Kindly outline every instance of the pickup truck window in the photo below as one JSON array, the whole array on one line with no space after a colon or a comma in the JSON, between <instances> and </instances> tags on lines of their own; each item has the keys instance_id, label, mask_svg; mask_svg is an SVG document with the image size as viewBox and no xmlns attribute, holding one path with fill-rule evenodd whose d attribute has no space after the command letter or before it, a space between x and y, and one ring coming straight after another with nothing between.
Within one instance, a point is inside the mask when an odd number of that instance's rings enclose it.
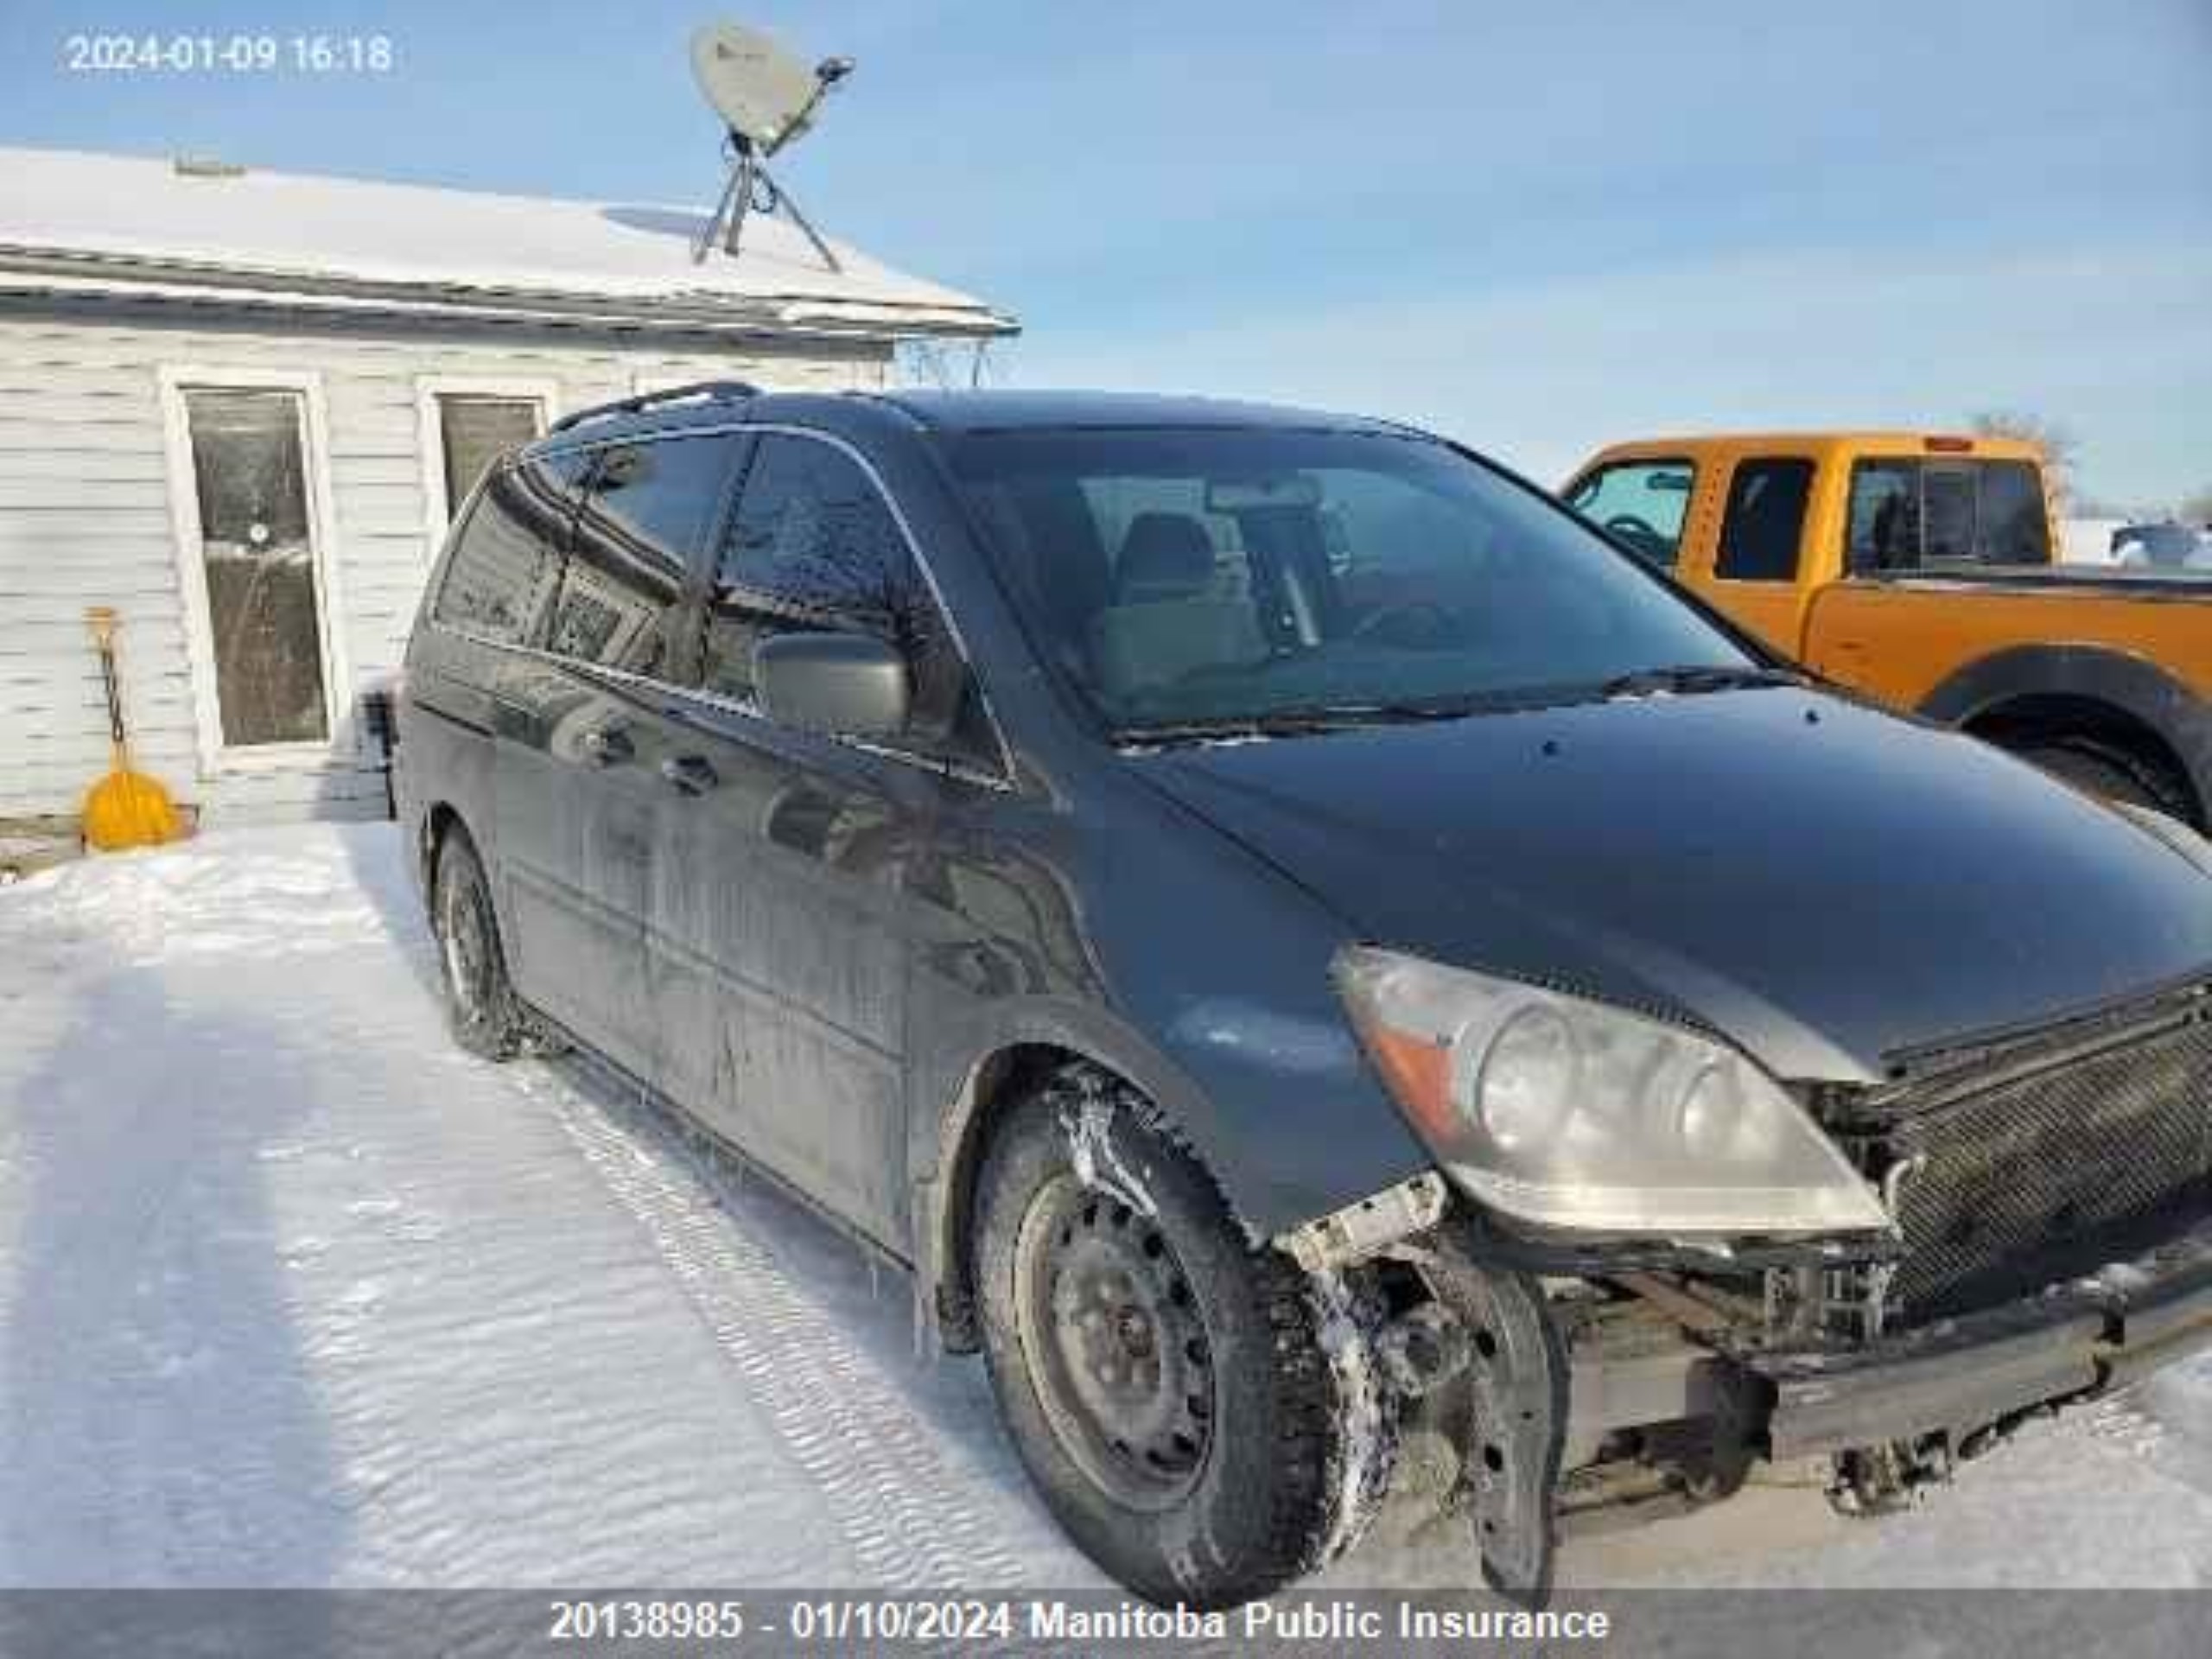
<instances>
[{"instance_id":1,"label":"pickup truck window","mask_svg":"<svg viewBox=\"0 0 2212 1659\"><path fill-rule=\"evenodd\" d=\"M1963 563L1993 565L2044 565L2051 563L2047 520L2037 471L2030 462L2014 461L1947 461L1937 464L1904 458L1859 461L1853 468L1846 548L1847 569L1854 575L1878 575Z\"/></svg>"},{"instance_id":2,"label":"pickup truck window","mask_svg":"<svg viewBox=\"0 0 2212 1659\"><path fill-rule=\"evenodd\" d=\"M1804 518L1815 469L1812 460L1798 458L1765 458L1739 461L1731 480L1716 561L1715 575L1723 581L1792 582L1796 579Z\"/></svg>"},{"instance_id":3,"label":"pickup truck window","mask_svg":"<svg viewBox=\"0 0 2212 1659\"><path fill-rule=\"evenodd\" d=\"M1695 481L1696 464L1687 459L1624 461L1599 468L1575 485L1567 496L1568 505L1657 567L1670 569L1677 564L1683 526Z\"/></svg>"}]
</instances>

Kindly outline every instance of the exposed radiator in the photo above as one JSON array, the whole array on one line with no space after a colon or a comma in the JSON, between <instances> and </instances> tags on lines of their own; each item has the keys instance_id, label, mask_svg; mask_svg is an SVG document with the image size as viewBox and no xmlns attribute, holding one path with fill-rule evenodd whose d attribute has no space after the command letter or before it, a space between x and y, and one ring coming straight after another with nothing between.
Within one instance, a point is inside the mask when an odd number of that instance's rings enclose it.
<instances>
[{"instance_id":1,"label":"exposed radiator","mask_svg":"<svg viewBox=\"0 0 2212 1659\"><path fill-rule=\"evenodd\" d=\"M1896 1179L1897 1209L1909 1249L1887 1288L1888 1323L1916 1324L2096 1269L2108 1255L2101 1249L2127 1226L2177 1205L2212 1200L2212 1012L2201 1006L2101 1046L2050 1061L1991 1066L1986 1084L1947 1080L1917 1102L1910 1092L1888 1103L1889 1125L1872 1137L1849 1136L1874 1173L1906 1165Z\"/></svg>"}]
</instances>

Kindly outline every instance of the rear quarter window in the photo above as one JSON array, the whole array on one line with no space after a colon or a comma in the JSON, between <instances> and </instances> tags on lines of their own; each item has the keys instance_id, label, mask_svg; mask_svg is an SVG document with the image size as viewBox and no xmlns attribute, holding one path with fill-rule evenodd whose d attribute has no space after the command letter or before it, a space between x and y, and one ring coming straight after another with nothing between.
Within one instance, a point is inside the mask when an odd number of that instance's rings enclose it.
<instances>
[{"instance_id":1,"label":"rear quarter window","mask_svg":"<svg viewBox=\"0 0 2212 1659\"><path fill-rule=\"evenodd\" d=\"M559 555L583 461L576 455L562 455L499 467L492 473L456 535L431 611L435 622L498 644L519 644L529 639L560 575Z\"/></svg>"},{"instance_id":2,"label":"rear quarter window","mask_svg":"<svg viewBox=\"0 0 2212 1659\"><path fill-rule=\"evenodd\" d=\"M1719 579L1742 582L1791 582L1796 579L1805 516L1815 463L1804 458L1762 458L1738 462L1731 479L1714 571Z\"/></svg>"}]
</instances>

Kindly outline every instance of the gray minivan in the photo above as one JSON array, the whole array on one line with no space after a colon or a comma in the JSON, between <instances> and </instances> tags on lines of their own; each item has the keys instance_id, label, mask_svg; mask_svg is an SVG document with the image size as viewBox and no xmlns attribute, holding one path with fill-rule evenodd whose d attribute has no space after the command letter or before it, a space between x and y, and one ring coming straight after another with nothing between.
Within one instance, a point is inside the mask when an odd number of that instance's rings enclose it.
<instances>
[{"instance_id":1,"label":"gray minivan","mask_svg":"<svg viewBox=\"0 0 2212 1659\"><path fill-rule=\"evenodd\" d=\"M1218 1607L1268 1592L1352 1545L1409 1445L1498 1586L1541 1595L1564 1529L1595 1516L1726 1497L1761 1459L1818 1461L1841 1508L1897 1508L2035 1412L2093 1395L2212 1338L2212 851L2177 823L2101 804L1967 737L1880 710L1792 668L1522 480L1449 442L1389 423L1194 400L1038 393L781 396L715 385L587 411L497 467L459 515L411 640L398 712L397 795L440 944L455 1034L486 1057L585 1044L883 1254L910 1268L931 1337L984 1356L1016 1446L1054 1515L1105 1569L1149 1597Z\"/></svg>"}]
</instances>

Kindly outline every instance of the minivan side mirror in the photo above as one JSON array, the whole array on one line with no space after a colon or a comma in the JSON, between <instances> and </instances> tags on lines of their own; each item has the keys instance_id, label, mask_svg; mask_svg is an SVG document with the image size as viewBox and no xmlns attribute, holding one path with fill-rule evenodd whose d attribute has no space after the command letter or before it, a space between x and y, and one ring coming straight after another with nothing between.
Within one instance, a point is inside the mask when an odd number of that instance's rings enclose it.
<instances>
[{"instance_id":1,"label":"minivan side mirror","mask_svg":"<svg viewBox=\"0 0 2212 1659\"><path fill-rule=\"evenodd\" d=\"M861 634L830 632L793 632L769 636L756 642L753 653L754 686L767 717L782 724L836 735L884 738L902 734L909 722L911 692L907 664L899 652L884 640Z\"/></svg>"}]
</instances>

